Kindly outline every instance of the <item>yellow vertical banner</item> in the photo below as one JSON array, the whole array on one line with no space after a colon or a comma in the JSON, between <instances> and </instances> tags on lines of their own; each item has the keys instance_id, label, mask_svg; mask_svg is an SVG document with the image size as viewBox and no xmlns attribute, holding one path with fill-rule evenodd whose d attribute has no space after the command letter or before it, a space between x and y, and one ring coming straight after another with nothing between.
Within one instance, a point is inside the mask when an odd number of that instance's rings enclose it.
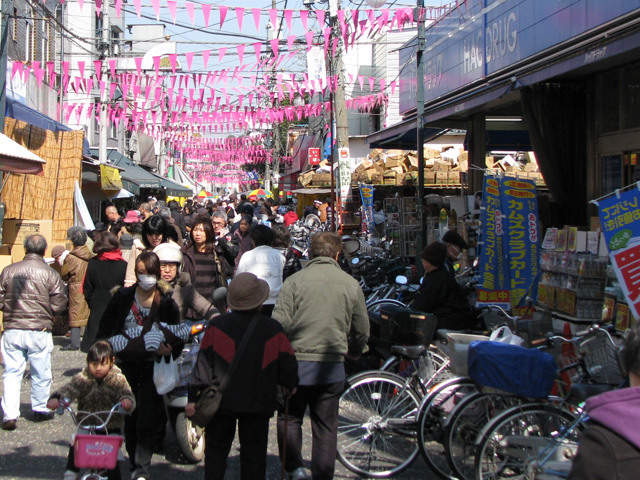
<instances>
[{"instance_id":1,"label":"yellow vertical banner","mask_svg":"<svg viewBox=\"0 0 640 480\"><path fill-rule=\"evenodd\" d=\"M101 182L101 186L102 190L119 190L123 188L122 182L119 170L116 168L101 164L100 167Z\"/></svg>"}]
</instances>

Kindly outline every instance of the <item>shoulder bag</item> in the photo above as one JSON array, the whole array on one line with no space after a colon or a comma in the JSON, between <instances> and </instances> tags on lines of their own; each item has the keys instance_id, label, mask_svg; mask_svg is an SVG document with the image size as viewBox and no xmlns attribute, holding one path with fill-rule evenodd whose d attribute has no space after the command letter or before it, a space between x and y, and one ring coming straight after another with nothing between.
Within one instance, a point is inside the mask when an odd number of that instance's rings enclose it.
<instances>
[{"instance_id":1,"label":"shoulder bag","mask_svg":"<svg viewBox=\"0 0 640 480\"><path fill-rule=\"evenodd\" d=\"M191 422L200 427L205 427L213 418L219 409L222 397L242 355L245 348L258 322L258 313L253 318L246 331L230 365L224 377L219 386L208 386L202 393L196 403L196 413L190 418Z\"/></svg>"}]
</instances>

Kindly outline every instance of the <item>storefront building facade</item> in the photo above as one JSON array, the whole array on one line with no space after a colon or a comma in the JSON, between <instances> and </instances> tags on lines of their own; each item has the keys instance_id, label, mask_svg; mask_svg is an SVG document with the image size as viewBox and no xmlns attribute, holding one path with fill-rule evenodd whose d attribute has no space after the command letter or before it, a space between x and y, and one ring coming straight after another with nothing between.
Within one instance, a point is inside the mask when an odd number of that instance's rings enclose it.
<instances>
[{"instance_id":1,"label":"storefront building facade","mask_svg":"<svg viewBox=\"0 0 640 480\"><path fill-rule=\"evenodd\" d=\"M640 0L562 0L551 2L531 0L472 0L461 3L445 17L427 28L424 61L425 112L422 126L430 129L447 128L466 129L471 164L484 168L486 153L491 150L533 150L553 200L548 224L586 225L597 212L588 205L590 200L640 180ZM416 58L417 42L415 38L403 47L400 56L400 110L406 118L416 117ZM470 175L471 189L479 189L482 172Z\"/></svg>"}]
</instances>

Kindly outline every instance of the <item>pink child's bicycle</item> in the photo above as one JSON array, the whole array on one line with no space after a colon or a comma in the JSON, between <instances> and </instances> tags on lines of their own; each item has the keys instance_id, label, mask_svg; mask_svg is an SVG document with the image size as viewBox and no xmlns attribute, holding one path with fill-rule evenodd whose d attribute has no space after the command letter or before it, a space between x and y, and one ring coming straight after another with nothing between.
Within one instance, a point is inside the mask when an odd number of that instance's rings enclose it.
<instances>
[{"instance_id":1,"label":"pink child's bicycle","mask_svg":"<svg viewBox=\"0 0 640 480\"><path fill-rule=\"evenodd\" d=\"M64 409L68 410L77 428L76 433L71 437L74 448L74 462L76 467L82 470L86 470L84 474L80 476L80 480L106 480L106 471L116 468L118 460L118 455L123 442L123 437L119 435L109 435L107 426L113 414L128 414L119 403L113 406L110 411L94 412L73 411L68 401L62 400L57 412L62 415Z\"/></svg>"}]
</instances>

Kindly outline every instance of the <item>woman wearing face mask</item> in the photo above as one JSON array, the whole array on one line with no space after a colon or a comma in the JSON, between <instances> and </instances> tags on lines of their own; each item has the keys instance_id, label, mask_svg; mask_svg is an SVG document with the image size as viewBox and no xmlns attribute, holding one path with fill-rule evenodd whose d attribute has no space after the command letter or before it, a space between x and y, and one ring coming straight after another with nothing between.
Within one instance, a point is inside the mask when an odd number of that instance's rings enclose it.
<instances>
[{"instance_id":1,"label":"woman wearing face mask","mask_svg":"<svg viewBox=\"0 0 640 480\"><path fill-rule=\"evenodd\" d=\"M130 339L126 348L117 354L117 362L127 379L140 406L131 416L125 418L125 435L126 447L131 464L132 479L149 479L149 468L155 445L161 433L157 427L159 423L165 423L163 400L157 393L153 380L154 361L168 355L178 358L184 343L168 330L154 323L176 325L180 323L180 310L172 298L170 286L161 277L160 260L154 252L142 252L136 260L135 271L137 281L133 286L120 288L113 296L101 320L97 339L104 339L125 333L130 327L143 326L142 335ZM153 328L160 328L165 340L158 348L151 341L151 336L145 337Z\"/></svg>"},{"instance_id":2,"label":"woman wearing face mask","mask_svg":"<svg viewBox=\"0 0 640 480\"><path fill-rule=\"evenodd\" d=\"M165 219L159 215L152 215L142 223L142 234L140 239L135 239L131 251L126 272L124 286L130 286L135 284L137 280L135 271L137 258L143 251L151 251L157 246L162 243L170 242L166 234L167 227L167 223Z\"/></svg>"}]
</instances>

